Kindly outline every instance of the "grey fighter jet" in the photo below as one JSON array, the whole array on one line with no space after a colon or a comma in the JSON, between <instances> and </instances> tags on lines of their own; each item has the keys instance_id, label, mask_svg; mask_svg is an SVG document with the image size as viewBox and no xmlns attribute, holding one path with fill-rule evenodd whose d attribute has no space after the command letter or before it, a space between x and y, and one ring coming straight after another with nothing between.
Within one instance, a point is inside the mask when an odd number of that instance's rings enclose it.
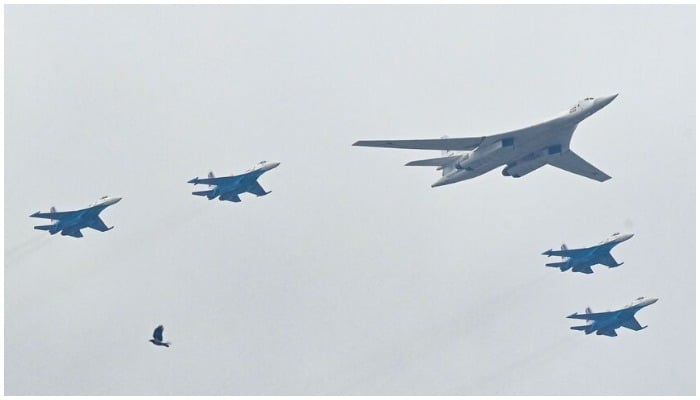
<instances>
[{"instance_id":1,"label":"grey fighter jet","mask_svg":"<svg viewBox=\"0 0 700 400\"><path fill-rule=\"evenodd\" d=\"M31 217L51 219L55 223L48 225L35 226L34 229L47 231L52 235L59 233L77 238L84 237L80 229L87 228L91 228L101 232L109 231L114 227L107 227L99 216L104 209L122 200L118 197L103 196L96 202L84 209L72 211L56 211L55 207L51 207L50 212L46 213L37 212L29 216Z\"/></svg>"},{"instance_id":2,"label":"grey fighter jet","mask_svg":"<svg viewBox=\"0 0 700 400\"><path fill-rule=\"evenodd\" d=\"M522 177L547 164L601 182L608 180L609 176L586 161L570 149L571 138L579 123L612 102L618 96L614 95L596 98L591 97L585 98L555 117L528 127L494 135L477 137L406 140L367 140L357 141L354 146L382 147L391 148L433 150L442 150L441 157L408 162L407 166L432 166L442 171L442 176L432 187L442 186L477 177L500 166L506 165L501 174L517 178Z\"/></svg>"},{"instance_id":3,"label":"grey fighter jet","mask_svg":"<svg viewBox=\"0 0 700 400\"><path fill-rule=\"evenodd\" d=\"M262 174L279 166L280 162L275 162L261 161L243 174L224 177L214 177L213 172L209 172L208 177L201 179L197 177L188 181L188 183L196 184L206 184L215 188L209 190L192 192L193 195L204 196L211 200L217 197L222 201L240 202L240 194L248 192L258 196L263 196L271 193L264 190L257 180Z\"/></svg>"},{"instance_id":4,"label":"grey fighter jet","mask_svg":"<svg viewBox=\"0 0 700 400\"><path fill-rule=\"evenodd\" d=\"M633 330L640 331L648 326L641 326L634 316L636 312L645 307L655 303L659 299L653 298L638 297L635 301L619 310L595 313L591 312L591 308L587 308L584 314L575 313L566 317L568 318L585 320L589 323L585 325L569 327L573 330L584 331L587 335L595 331L597 335L604 335L613 337L617 336L616 329L623 327Z\"/></svg>"},{"instance_id":5,"label":"grey fighter jet","mask_svg":"<svg viewBox=\"0 0 700 400\"><path fill-rule=\"evenodd\" d=\"M597 245L585 248L575 249L568 249L566 244L562 244L561 250L548 250L541 254L551 256L560 256L565 260L561 262L547 263L546 266L558 268L563 272L570 269L574 272L579 272L587 274L593 273L591 266L598 264L602 264L611 268L617 267L623 264L616 261L610 253L613 247L635 236L630 233L622 234L617 232L612 235L601 242Z\"/></svg>"}]
</instances>

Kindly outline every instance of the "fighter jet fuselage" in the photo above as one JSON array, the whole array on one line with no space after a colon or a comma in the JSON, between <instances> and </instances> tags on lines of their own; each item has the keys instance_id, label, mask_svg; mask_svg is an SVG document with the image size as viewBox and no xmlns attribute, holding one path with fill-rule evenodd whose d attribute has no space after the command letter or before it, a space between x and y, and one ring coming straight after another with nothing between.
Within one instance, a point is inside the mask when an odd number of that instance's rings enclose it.
<instances>
[{"instance_id":1,"label":"fighter jet fuselage","mask_svg":"<svg viewBox=\"0 0 700 400\"><path fill-rule=\"evenodd\" d=\"M262 174L279 166L280 162L273 162L261 161L248 171L240 175L235 175L224 177L215 177L211 171L207 178L193 178L187 182L197 185L198 184L206 184L213 188L208 190L191 192L194 195L203 196L210 200L218 197L221 201L241 202L239 195L243 193L250 193L260 197L271 193L264 190L257 180Z\"/></svg>"},{"instance_id":2,"label":"fighter jet fuselage","mask_svg":"<svg viewBox=\"0 0 700 400\"><path fill-rule=\"evenodd\" d=\"M122 199L118 197L103 196L96 202L84 209L72 211L57 211L52 207L49 213L36 212L29 217L52 219L55 223L48 225L35 226L34 229L47 231L52 235L60 232L63 236L82 237L81 229L88 227L98 231L104 232L114 228L106 226L99 216L102 211L108 207L118 202Z\"/></svg>"},{"instance_id":3,"label":"fighter jet fuselage","mask_svg":"<svg viewBox=\"0 0 700 400\"><path fill-rule=\"evenodd\" d=\"M549 256L561 256L564 260L560 262L547 263L545 266L559 268L563 272L570 269L573 272L579 272L587 274L593 273L591 266L601 264L613 268L623 264L616 261L610 253L611 249L619 244L635 236L630 233L615 233L598 244L587 248L569 249L564 243L560 250L549 250L541 254Z\"/></svg>"},{"instance_id":4,"label":"fighter jet fuselage","mask_svg":"<svg viewBox=\"0 0 700 400\"><path fill-rule=\"evenodd\" d=\"M598 335L617 336L616 329L623 327L636 331L641 330L646 328L646 326L641 326L635 317L636 312L658 301L656 298L651 298L639 297L632 303L618 310L596 313L591 312L588 308L584 314L573 313L566 318L587 320L588 324L584 325L571 327L572 330L584 331L587 335L594 332Z\"/></svg>"}]
</instances>

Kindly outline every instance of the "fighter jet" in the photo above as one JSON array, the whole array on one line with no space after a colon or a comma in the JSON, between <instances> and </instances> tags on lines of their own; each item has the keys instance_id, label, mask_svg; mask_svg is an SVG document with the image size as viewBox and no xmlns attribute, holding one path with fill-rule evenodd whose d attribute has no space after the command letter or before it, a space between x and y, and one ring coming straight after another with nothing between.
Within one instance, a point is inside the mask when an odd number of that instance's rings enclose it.
<instances>
[{"instance_id":1,"label":"fighter jet","mask_svg":"<svg viewBox=\"0 0 700 400\"><path fill-rule=\"evenodd\" d=\"M103 232L113 229L114 227L107 227L99 216L104 209L120 201L120 197L103 196L97 201L86 208L73 211L64 211L58 212L55 207L51 207L50 212L46 213L37 212L29 216L31 217L51 219L54 223L50 225L44 225L34 226L34 229L48 231L52 236L60 231L62 236L66 235L78 238L83 237L81 229L88 227Z\"/></svg>"},{"instance_id":2,"label":"fighter jet","mask_svg":"<svg viewBox=\"0 0 700 400\"><path fill-rule=\"evenodd\" d=\"M548 164L579 175L602 182L608 180L609 176L584 160L570 149L570 142L573 134L579 123L612 102L618 96L617 94L598 98L587 97L555 117L528 127L494 135L478 137L428 139L414 140L367 140L357 141L353 146L382 147L408 149L442 150L441 157L408 162L406 166L433 166L442 171L442 177L431 186L442 186L477 177L500 166L506 165L501 174L517 178L522 177L543 166Z\"/></svg>"},{"instance_id":3,"label":"fighter jet","mask_svg":"<svg viewBox=\"0 0 700 400\"><path fill-rule=\"evenodd\" d=\"M597 313L593 313L589 307L584 314L573 313L566 318L587 320L587 325L573 326L569 328L575 330L584 331L587 335L595 331L597 335L604 335L613 337L617 336L616 329L623 327L633 330L638 331L648 327L646 326L642 327L635 318L635 313L645 307L655 303L659 299L651 298L639 297L629 305L617 310Z\"/></svg>"},{"instance_id":4,"label":"fighter jet","mask_svg":"<svg viewBox=\"0 0 700 400\"><path fill-rule=\"evenodd\" d=\"M188 181L188 183L196 184L206 184L215 188L209 190L192 192L193 195L204 196L211 200L218 196L221 201L241 202L239 194L247 192L259 196L263 196L268 194L256 180L264 173L279 166L280 162L273 162L261 161L243 174L216 178L213 173L209 171L208 178L201 179L197 177Z\"/></svg>"},{"instance_id":5,"label":"fighter jet","mask_svg":"<svg viewBox=\"0 0 700 400\"><path fill-rule=\"evenodd\" d=\"M541 254L551 256L560 256L565 260L561 262L547 263L545 266L559 268L563 272L570 269L574 272L581 272L587 274L593 273L591 266L598 264L602 264L611 268L617 267L625 263L618 263L609 252L617 245L635 236L630 233L621 234L617 232L598 244L590 247L577 249L568 249L566 244L562 244L561 250L548 250Z\"/></svg>"}]
</instances>

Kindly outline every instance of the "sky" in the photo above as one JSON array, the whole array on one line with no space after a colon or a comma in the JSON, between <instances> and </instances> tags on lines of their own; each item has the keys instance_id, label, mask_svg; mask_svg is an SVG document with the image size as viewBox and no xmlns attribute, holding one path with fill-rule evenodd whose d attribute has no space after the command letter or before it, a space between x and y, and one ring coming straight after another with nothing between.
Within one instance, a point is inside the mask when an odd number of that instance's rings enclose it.
<instances>
[{"instance_id":1,"label":"sky","mask_svg":"<svg viewBox=\"0 0 700 400\"><path fill-rule=\"evenodd\" d=\"M5 203L4 382L6 395L695 395L695 245L695 6L103 6L5 5ZM519 179L502 176L498 169L469 181L431 189L440 174L431 168L405 167L406 161L437 156L437 152L353 147L355 140L486 136L525 126L564 111L581 99L620 93L616 101L580 124L570 145L577 153L613 178L603 184L547 166ZM188 180L212 170L218 175L238 174L262 159L282 163L259 180L270 196L242 195L242 203L211 201L192 195ZM79 209L107 194L124 198L100 215L113 230L103 233L86 229L81 240L34 230L34 211ZM611 252L624 266L613 269L598 265L590 276L545 267L547 248L592 246L617 230L636 234ZM568 328L578 322L564 317L589 305L595 312L619 308L642 295L660 300L636 314L645 331L618 330L619 337L586 335ZM171 348L152 346L147 340L160 323Z\"/></svg>"}]
</instances>

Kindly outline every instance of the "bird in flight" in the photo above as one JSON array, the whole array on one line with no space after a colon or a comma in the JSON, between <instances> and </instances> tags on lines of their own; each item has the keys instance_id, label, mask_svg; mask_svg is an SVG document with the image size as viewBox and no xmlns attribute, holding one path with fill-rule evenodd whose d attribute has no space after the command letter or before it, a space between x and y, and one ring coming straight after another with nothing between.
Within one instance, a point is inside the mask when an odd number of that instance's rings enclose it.
<instances>
[{"instance_id":1,"label":"bird in flight","mask_svg":"<svg viewBox=\"0 0 700 400\"><path fill-rule=\"evenodd\" d=\"M171 342L164 342L163 339L163 332L164 328L163 325L158 325L160 326L156 327L153 333L153 339L148 340L155 345L169 347L170 343Z\"/></svg>"}]
</instances>

